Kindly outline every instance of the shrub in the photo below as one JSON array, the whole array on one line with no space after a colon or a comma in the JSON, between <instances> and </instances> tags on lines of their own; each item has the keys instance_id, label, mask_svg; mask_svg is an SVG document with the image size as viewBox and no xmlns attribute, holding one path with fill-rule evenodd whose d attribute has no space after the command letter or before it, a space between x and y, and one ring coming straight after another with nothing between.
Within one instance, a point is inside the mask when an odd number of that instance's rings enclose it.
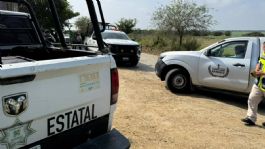
<instances>
[{"instance_id":1,"label":"shrub","mask_svg":"<svg viewBox=\"0 0 265 149\"><path fill-rule=\"evenodd\" d=\"M209 36L210 34L210 32L206 30L205 31L201 31L201 36Z\"/></svg>"},{"instance_id":2,"label":"shrub","mask_svg":"<svg viewBox=\"0 0 265 149\"><path fill-rule=\"evenodd\" d=\"M196 39L191 37L187 37L184 42L182 46L182 49L188 51L194 50L192 51L199 49L201 45Z\"/></svg>"},{"instance_id":3,"label":"shrub","mask_svg":"<svg viewBox=\"0 0 265 149\"><path fill-rule=\"evenodd\" d=\"M217 31L213 32L213 35L216 36L222 36L223 34L224 33L220 31Z\"/></svg>"},{"instance_id":4,"label":"shrub","mask_svg":"<svg viewBox=\"0 0 265 149\"><path fill-rule=\"evenodd\" d=\"M259 32L252 32L242 35L244 36L257 37L264 37L265 35L263 33Z\"/></svg>"},{"instance_id":5,"label":"shrub","mask_svg":"<svg viewBox=\"0 0 265 149\"><path fill-rule=\"evenodd\" d=\"M153 40L153 42L152 47L156 47L161 48L166 46L167 44L163 37L162 37L158 35L159 36L156 36Z\"/></svg>"},{"instance_id":6,"label":"shrub","mask_svg":"<svg viewBox=\"0 0 265 149\"><path fill-rule=\"evenodd\" d=\"M188 35L197 36L206 36L210 35L210 32L206 30L192 30L188 32Z\"/></svg>"},{"instance_id":7,"label":"shrub","mask_svg":"<svg viewBox=\"0 0 265 149\"><path fill-rule=\"evenodd\" d=\"M223 34L225 34L225 36L231 36L231 31L227 31Z\"/></svg>"},{"instance_id":8,"label":"shrub","mask_svg":"<svg viewBox=\"0 0 265 149\"><path fill-rule=\"evenodd\" d=\"M177 51L182 50L180 46L179 47L179 43L177 39L175 38L171 40L170 45L170 50L173 51Z\"/></svg>"},{"instance_id":9,"label":"shrub","mask_svg":"<svg viewBox=\"0 0 265 149\"><path fill-rule=\"evenodd\" d=\"M196 30L192 30L194 31L190 31L190 34L194 36L201 36L201 32Z\"/></svg>"}]
</instances>

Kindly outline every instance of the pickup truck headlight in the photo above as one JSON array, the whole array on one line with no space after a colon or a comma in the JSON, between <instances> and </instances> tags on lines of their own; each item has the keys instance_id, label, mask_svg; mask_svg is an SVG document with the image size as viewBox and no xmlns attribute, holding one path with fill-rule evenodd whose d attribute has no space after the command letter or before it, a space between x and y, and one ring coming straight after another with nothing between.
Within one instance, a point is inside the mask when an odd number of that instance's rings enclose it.
<instances>
[{"instance_id":1,"label":"pickup truck headlight","mask_svg":"<svg viewBox=\"0 0 265 149\"><path fill-rule=\"evenodd\" d=\"M166 56L164 56L160 55L159 58L161 60Z\"/></svg>"}]
</instances>

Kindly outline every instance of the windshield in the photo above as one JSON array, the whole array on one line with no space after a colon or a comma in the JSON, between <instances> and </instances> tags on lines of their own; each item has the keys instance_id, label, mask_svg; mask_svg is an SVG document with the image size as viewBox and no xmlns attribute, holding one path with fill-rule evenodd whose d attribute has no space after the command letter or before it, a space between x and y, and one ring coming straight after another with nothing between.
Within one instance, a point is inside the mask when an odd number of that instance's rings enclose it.
<instances>
[{"instance_id":1,"label":"windshield","mask_svg":"<svg viewBox=\"0 0 265 149\"><path fill-rule=\"evenodd\" d=\"M219 44L219 42L217 42L215 43L210 45L200 50L200 51L204 51L213 47Z\"/></svg>"},{"instance_id":2,"label":"windshield","mask_svg":"<svg viewBox=\"0 0 265 149\"><path fill-rule=\"evenodd\" d=\"M117 39L128 40L129 38L126 34L118 32L103 32L102 35L103 39Z\"/></svg>"},{"instance_id":3,"label":"windshield","mask_svg":"<svg viewBox=\"0 0 265 149\"><path fill-rule=\"evenodd\" d=\"M29 18L25 17L27 16L9 15L0 15L0 46L19 45L25 45L38 44L40 43L38 38L35 32L34 31L33 26L30 22Z\"/></svg>"}]
</instances>

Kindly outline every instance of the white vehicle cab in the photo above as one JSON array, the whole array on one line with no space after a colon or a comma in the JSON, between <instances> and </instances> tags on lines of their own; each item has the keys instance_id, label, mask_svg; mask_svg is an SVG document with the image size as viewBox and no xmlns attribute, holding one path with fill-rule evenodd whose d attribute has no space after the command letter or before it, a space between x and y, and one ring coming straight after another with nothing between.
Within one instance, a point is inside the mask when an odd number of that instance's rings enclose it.
<instances>
[{"instance_id":1,"label":"white vehicle cab","mask_svg":"<svg viewBox=\"0 0 265 149\"><path fill-rule=\"evenodd\" d=\"M265 40L265 38L251 37L240 37L238 38L229 38L209 46L199 51L182 51L166 52L161 54L156 65L156 74L162 81L166 81L167 87L173 92L181 92L185 91L190 90L192 86L205 87L234 92L239 92L245 94L249 93L253 84L255 80L250 74L251 71L254 70L257 63L262 52L262 45Z\"/></svg>"},{"instance_id":2,"label":"white vehicle cab","mask_svg":"<svg viewBox=\"0 0 265 149\"><path fill-rule=\"evenodd\" d=\"M92 0L87 1L88 7L93 24L99 46L99 52L82 51L74 49L70 49L66 46L53 0L48 0L54 21L62 45L61 49L47 44L43 35L36 17L30 4L23 0L13 0L11 1L25 6L30 14L25 13L0 10L0 94L1 98L0 115L0 149L15 149L19 148L26 149L70 149L75 148L79 149L86 148L129 148L130 144L128 140L116 130L112 128L112 121L118 98L119 84L118 72L113 57L104 48L97 20L94 4ZM99 9L102 14L100 5Z\"/></svg>"},{"instance_id":3,"label":"white vehicle cab","mask_svg":"<svg viewBox=\"0 0 265 149\"><path fill-rule=\"evenodd\" d=\"M138 63L140 59L141 52L141 48L139 44L139 43L136 42L131 40L124 32L115 30L105 30L102 34L101 32L104 43L108 45L112 54L114 58L117 63L122 62L129 62L132 66L136 66ZM88 46L89 48L93 50L97 50L97 44L96 39L93 32L93 34L91 36L86 38L84 42L84 44Z\"/></svg>"}]
</instances>

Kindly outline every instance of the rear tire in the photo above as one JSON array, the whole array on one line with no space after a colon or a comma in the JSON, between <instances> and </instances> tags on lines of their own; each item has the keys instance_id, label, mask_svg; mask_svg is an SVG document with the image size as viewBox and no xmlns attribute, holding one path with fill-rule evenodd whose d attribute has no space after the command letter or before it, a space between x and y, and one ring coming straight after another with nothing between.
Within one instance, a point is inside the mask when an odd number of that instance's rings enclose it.
<instances>
[{"instance_id":1,"label":"rear tire","mask_svg":"<svg viewBox=\"0 0 265 149\"><path fill-rule=\"evenodd\" d=\"M180 69L172 69L174 70L170 70L167 74L165 80L166 85L169 90L174 93L184 93L190 91L191 87L191 85L190 78L188 73Z\"/></svg>"}]
</instances>

